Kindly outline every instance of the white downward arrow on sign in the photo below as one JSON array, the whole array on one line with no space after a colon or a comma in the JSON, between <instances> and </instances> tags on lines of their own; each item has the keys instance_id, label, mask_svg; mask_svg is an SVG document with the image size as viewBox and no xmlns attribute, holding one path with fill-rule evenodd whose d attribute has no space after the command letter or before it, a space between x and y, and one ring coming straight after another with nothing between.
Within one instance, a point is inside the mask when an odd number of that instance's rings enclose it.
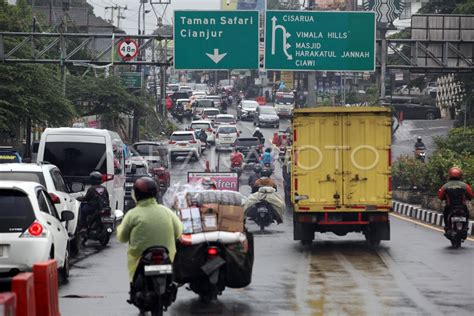
<instances>
[{"instance_id":1,"label":"white downward arrow on sign","mask_svg":"<svg viewBox=\"0 0 474 316\"><path fill-rule=\"evenodd\" d=\"M206 53L206 54L211 60L217 64L227 55L227 53L219 54L219 53L218 49L214 49L214 53L212 54Z\"/></svg>"}]
</instances>

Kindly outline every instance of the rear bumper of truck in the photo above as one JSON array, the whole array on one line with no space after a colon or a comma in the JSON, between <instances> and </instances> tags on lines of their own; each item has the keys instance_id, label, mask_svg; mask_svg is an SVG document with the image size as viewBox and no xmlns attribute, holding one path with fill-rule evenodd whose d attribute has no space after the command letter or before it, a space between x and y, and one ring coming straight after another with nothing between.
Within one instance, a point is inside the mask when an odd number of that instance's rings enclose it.
<instances>
[{"instance_id":1,"label":"rear bumper of truck","mask_svg":"<svg viewBox=\"0 0 474 316\"><path fill-rule=\"evenodd\" d=\"M369 232L376 234L379 240L390 240L390 229L389 210L381 211L347 212L294 212L294 240L314 240L314 232L331 232L341 236L351 232L361 232L365 234Z\"/></svg>"}]
</instances>

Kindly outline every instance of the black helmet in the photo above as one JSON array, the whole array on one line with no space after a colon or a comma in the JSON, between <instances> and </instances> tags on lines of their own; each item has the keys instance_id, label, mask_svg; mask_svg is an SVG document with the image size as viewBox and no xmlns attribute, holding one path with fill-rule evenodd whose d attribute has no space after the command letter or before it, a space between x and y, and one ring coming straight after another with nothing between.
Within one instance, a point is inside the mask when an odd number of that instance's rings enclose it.
<instances>
[{"instance_id":1,"label":"black helmet","mask_svg":"<svg viewBox=\"0 0 474 316\"><path fill-rule=\"evenodd\" d=\"M262 170L262 166L258 163L256 165L255 163L254 169L253 169L256 174L260 174Z\"/></svg>"},{"instance_id":2,"label":"black helmet","mask_svg":"<svg viewBox=\"0 0 474 316\"><path fill-rule=\"evenodd\" d=\"M261 172L261 176L264 177L270 177L272 173L271 169L267 168L263 168Z\"/></svg>"},{"instance_id":3,"label":"black helmet","mask_svg":"<svg viewBox=\"0 0 474 316\"><path fill-rule=\"evenodd\" d=\"M133 186L133 188L136 200L139 201L147 198L156 197L158 190L158 186L155 180L150 177L145 176L140 178L136 180Z\"/></svg>"},{"instance_id":4,"label":"black helmet","mask_svg":"<svg viewBox=\"0 0 474 316\"><path fill-rule=\"evenodd\" d=\"M266 152L270 153L272 150L271 148L266 148L265 151Z\"/></svg>"},{"instance_id":5,"label":"black helmet","mask_svg":"<svg viewBox=\"0 0 474 316\"><path fill-rule=\"evenodd\" d=\"M97 171L94 171L90 173L89 177L92 184L101 184L102 182L102 175L101 173Z\"/></svg>"}]
</instances>

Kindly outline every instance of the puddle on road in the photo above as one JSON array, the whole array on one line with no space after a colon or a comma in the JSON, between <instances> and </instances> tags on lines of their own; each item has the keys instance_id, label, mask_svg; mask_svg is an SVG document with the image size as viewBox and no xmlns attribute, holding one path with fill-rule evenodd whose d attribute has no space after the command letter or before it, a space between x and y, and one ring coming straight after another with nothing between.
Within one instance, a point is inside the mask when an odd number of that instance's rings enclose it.
<instances>
[{"instance_id":1,"label":"puddle on road","mask_svg":"<svg viewBox=\"0 0 474 316\"><path fill-rule=\"evenodd\" d=\"M63 298L79 298L83 299L94 298L105 298L105 296L97 295L81 295L69 294L71 295L65 295L60 297Z\"/></svg>"}]
</instances>

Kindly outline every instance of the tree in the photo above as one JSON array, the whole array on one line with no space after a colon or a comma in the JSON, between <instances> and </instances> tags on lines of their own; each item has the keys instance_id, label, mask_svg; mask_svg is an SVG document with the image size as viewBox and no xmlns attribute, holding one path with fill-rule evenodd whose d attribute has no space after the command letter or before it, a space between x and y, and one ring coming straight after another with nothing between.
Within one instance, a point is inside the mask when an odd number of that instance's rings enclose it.
<instances>
[{"instance_id":1,"label":"tree","mask_svg":"<svg viewBox=\"0 0 474 316\"><path fill-rule=\"evenodd\" d=\"M418 13L422 13L426 14L428 13L443 14L452 14L458 7L463 6L466 2L466 0L432 0L424 4L418 12ZM473 0L467 0L470 2Z\"/></svg>"}]
</instances>

